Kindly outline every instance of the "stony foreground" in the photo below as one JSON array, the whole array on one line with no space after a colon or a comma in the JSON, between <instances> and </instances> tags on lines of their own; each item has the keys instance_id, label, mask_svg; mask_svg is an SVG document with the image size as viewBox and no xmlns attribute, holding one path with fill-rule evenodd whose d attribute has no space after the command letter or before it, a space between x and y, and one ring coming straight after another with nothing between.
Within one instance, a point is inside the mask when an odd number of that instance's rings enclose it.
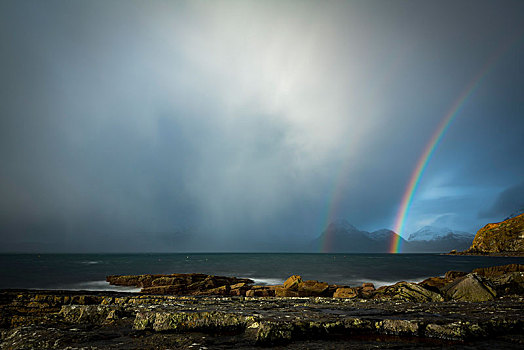
<instances>
[{"instance_id":1,"label":"stony foreground","mask_svg":"<svg viewBox=\"0 0 524 350\"><path fill-rule=\"evenodd\" d=\"M141 286L142 293L6 290L0 291L0 325L2 349L158 349L191 348L198 349L274 347L321 349L423 348L524 348L524 265L514 264L474 270L470 272L449 271L442 277L433 277L419 283L402 282L376 289L370 282L358 287L331 285L324 282L302 280L300 276L292 276L281 286L255 286L251 280L199 274L108 276L108 282L119 285Z\"/></svg>"},{"instance_id":2,"label":"stony foreground","mask_svg":"<svg viewBox=\"0 0 524 350\"><path fill-rule=\"evenodd\" d=\"M328 298L307 298L180 296L159 296L103 292L29 291L0 291L1 349L78 349L162 349L185 348L205 349L226 348L250 348L264 346L285 346L293 348L346 348L350 346L357 349L386 348L438 348L445 347L486 348L524 348L524 299L519 297L504 298L483 302L421 302Z\"/></svg>"}]
</instances>

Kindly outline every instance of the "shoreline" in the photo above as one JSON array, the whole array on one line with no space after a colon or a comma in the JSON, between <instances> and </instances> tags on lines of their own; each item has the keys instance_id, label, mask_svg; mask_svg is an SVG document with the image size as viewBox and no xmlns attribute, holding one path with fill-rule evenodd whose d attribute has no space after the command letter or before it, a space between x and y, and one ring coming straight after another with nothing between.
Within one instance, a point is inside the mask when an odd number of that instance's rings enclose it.
<instances>
[{"instance_id":1,"label":"shoreline","mask_svg":"<svg viewBox=\"0 0 524 350\"><path fill-rule=\"evenodd\" d=\"M280 286L254 286L247 280L217 276L194 274L110 276L106 279L119 283L142 284L142 292L109 291L0 289L0 348L18 349L37 348L62 349L78 348L101 349L171 349L175 348L226 349L256 349L262 347L310 348L324 349L418 348L438 349L445 348L522 348L524 344L524 265L513 264L476 269L471 273L450 271L443 277L431 277L419 283L400 282L376 289L370 282L360 287L333 286L317 281L302 281L300 276L291 276ZM232 283L210 289L181 289L179 284L165 286L173 295L143 292L165 290L153 288L159 284L155 280L174 283L183 279L205 287L212 282Z\"/></svg>"},{"instance_id":2,"label":"shoreline","mask_svg":"<svg viewBox=\"0 0 524 350\"><path fill-rule=\"evenodd\" d=\"M454 256L473 256L494 257L524 257L524 253L522 252L518 252L510 253L506 252L502 253L474 253L459 252L455 253L444 253L441 255Z\"/></svg>"}]
</instances>

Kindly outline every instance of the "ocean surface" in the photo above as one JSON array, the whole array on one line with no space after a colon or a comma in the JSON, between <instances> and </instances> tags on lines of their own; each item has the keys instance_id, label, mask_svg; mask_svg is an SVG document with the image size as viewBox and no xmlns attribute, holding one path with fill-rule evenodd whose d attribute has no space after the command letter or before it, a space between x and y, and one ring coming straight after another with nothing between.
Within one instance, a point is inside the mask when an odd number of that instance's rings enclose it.
<instances>
[{"instance_id":1,"label":"ocean surface","mask_svg":"<svg viewBox=\"0 0 524 350\"><path fill-rule=\"evenodd\" d=\"M258 284L280 284L288 277L294 274L299 274L304 278L351 286L359 285L364 282L373 282L376 287L397 282L402 280L418 282L428 277L442 275L449 270L470 271L475 268L516 263L524 263L524 258L509 257L450 256L435 254L323 254L251 253L176 253L172 254L0 254L0 289L12 288L91 290L139 291L139 289L110 286L104 279L108 275L189 273L198 273L251 278Z\"/></svg>"}]
</instances>

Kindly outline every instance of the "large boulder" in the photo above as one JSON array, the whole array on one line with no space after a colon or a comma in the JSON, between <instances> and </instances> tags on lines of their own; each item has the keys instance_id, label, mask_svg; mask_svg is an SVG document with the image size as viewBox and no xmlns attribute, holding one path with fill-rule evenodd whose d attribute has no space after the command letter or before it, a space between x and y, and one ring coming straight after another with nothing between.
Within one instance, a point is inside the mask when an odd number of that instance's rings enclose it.
<instances>
[{"instance_id":1,"label":"large boulder","mask_svg":"<svg viewBox=\"0 0 524 350\"><path fill-rule=\"evenodd\" d=\"M371 298L375 291L374 283L363 283L362 286L359 290L361 296L365 298Z\"/></svg>"},{"instance_id":2,"label":"large boulder","mask_svg":"<svg viewBox=\"0 0 524 350\"><path fill-rule=\"evenodd\" d=\"M476 274L471 273L445 286L442 290L447 299L463 301L485 301L492 300L497 296L495 289L488 280L484 279Z\"/></svg>"},{"instance_id":3,"label":"large boulder","mask_svg":"<svg viewBox=\"0 0 524 350\"><path fill-rule=\"evenodd\" d=\"M276 287L274 290L276 298L277 297L298 297L299 295L298 291L297 291L282 287Z\"/></svg>"},{"instance_id":4,"label":"large boulder","mask_svg":"<svg viewBox=\"0 0 524 350\"><path fill-rule=\"evenodd\" d=\"M295 297L324 296L328 296L329 292L329 285L328 283L311 280L305 281L302 280L301 276L297 275L293 275L287 279L281 287L279 286L275 287L275 296L280 297Z\"/></svg>"},{"instance_id":5,"label":"large boulder","mask_svg":"<svg viewBox=\"0 0 524 350\"><path fill-rule=\"evenodd\" d=\"M310 280L298 283L297 292L298 290L299 296L324 296L327 291L329 287L328 283Z\"/></svg>"},{"instance_id":6,"label":"large boulder","mask_svg":"<svg viewBox=\"0 0 524 350\"><path fill-rule=\"evenodd\" d=\"M434 291L438 291L438 290L446 285L452 281L449 279L444 278L440 277L431 277L426 279L419 283L417 283L427 289Z\"/></svg>"},{"instance_id":7,"label":"large boulder","mask_svg":"<svg viewBox=\"0 0 524 350\"><path fill-rule=\"evenodd\" d=\"M122 308L117 306L111 305L63 305L58 315L67 323L94 324L101 325L113 321L119 317L119 314L123 313Z\"/></svg>"},{"instance_id":8,"label":"large boulder","mask_svg":"<svg viewBox=\"0 0 524 350\"><path fill-rule=\"evenodd\" d=\"M431 277L426 279L418 284L422 286L427 289L440 293L440 290L447 285L460 278L468 274L467 272L457 271L447 271L444 277Z\"/></svg>"},{"instance_id":9,"label":"large boulder","mask_svg":"<svg viewBox=\"0 0 524 350\"><path fill-rule=\"evenodd\" d=\"M425 288L423 286L403 281L395 284L391 286L385 286L380 288L375 292L374 297L377 298L387 298L404 300L409 301L421 302L444 301L443 297L438 293Z\"/></svg>"},{"instance_id":10,"label":"large boulder","mask_svg":"<svg viewBox=\"0 0 524 350\"><path fill-rule=\"evenodd\" d=\"M343 287L336 289L336 290L333 295L333 297L338 298L354 298L358 297L358 293L357 289L348 287Z\"/></svg>"},{"instance_id":11,"label":"large boulder","mask_svg":"<svg viewBox=\"0 0 524 350\"><path fill-rule=\"evenodd\" d=\"M299 283L303 282L301 276L297 275L294 275L290 277L284 282L283 287L286 289L293 290L297 290L298 288Z\"/></svg>"}]
</instances>

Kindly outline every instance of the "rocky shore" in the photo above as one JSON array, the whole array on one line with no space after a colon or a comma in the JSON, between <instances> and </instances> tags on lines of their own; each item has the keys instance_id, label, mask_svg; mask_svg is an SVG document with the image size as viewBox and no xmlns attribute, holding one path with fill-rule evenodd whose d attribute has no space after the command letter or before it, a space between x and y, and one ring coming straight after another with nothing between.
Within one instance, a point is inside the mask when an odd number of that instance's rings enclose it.
<instances>
[{"instance_id":1,"label":"rocky shore","mask_svg":"<svg viewBox=\"0 0 524 350\"><path fill-rule=\"evenodd\" d=\"M357 287L332 285L315 281L304 281L298 276L291 276L282 286L255 286L250 280L196 274L109 276L107 280L114 284L141 286L142 293L64 291L0 290L1 349L164 349L185 348L200 349L233 348L245 349L269 346L292 348L342 349L350 347L358 349L385 348L524 348L524 265L514 264L465 272L450 271L443 277L434 277L417 284L404 282L376 289L371 283ZM273 293L277 296L256 296Z\"/></svg>"},{"instance_id":2,"label":"rocky shore","mask_svg":"<svg viewBox=\"0 0 524 350\"><path fill-rule=\"evenodd\" d=\"M361 286L352 286L333 285L323 282L311 280L304 280L298 275L291 276L281 285L272 285L266 286L254 285L254 280L201 274L137 275L119 276L107 276L106 281L112 285L140 287L143 294L182 295L200 296L204 295L223 296L268 297L324 297L392 300L403 299L420 302L452 300L471 301L489 301L501 296L524 294L524 265L518 264L500 266L474 269L471 273L456 271L448 271L444 277L435 277L429 278L419 283L400 282L390 286L384 286L376 289L372 283L365 283Z\"/></svg>"}]
</instances>

